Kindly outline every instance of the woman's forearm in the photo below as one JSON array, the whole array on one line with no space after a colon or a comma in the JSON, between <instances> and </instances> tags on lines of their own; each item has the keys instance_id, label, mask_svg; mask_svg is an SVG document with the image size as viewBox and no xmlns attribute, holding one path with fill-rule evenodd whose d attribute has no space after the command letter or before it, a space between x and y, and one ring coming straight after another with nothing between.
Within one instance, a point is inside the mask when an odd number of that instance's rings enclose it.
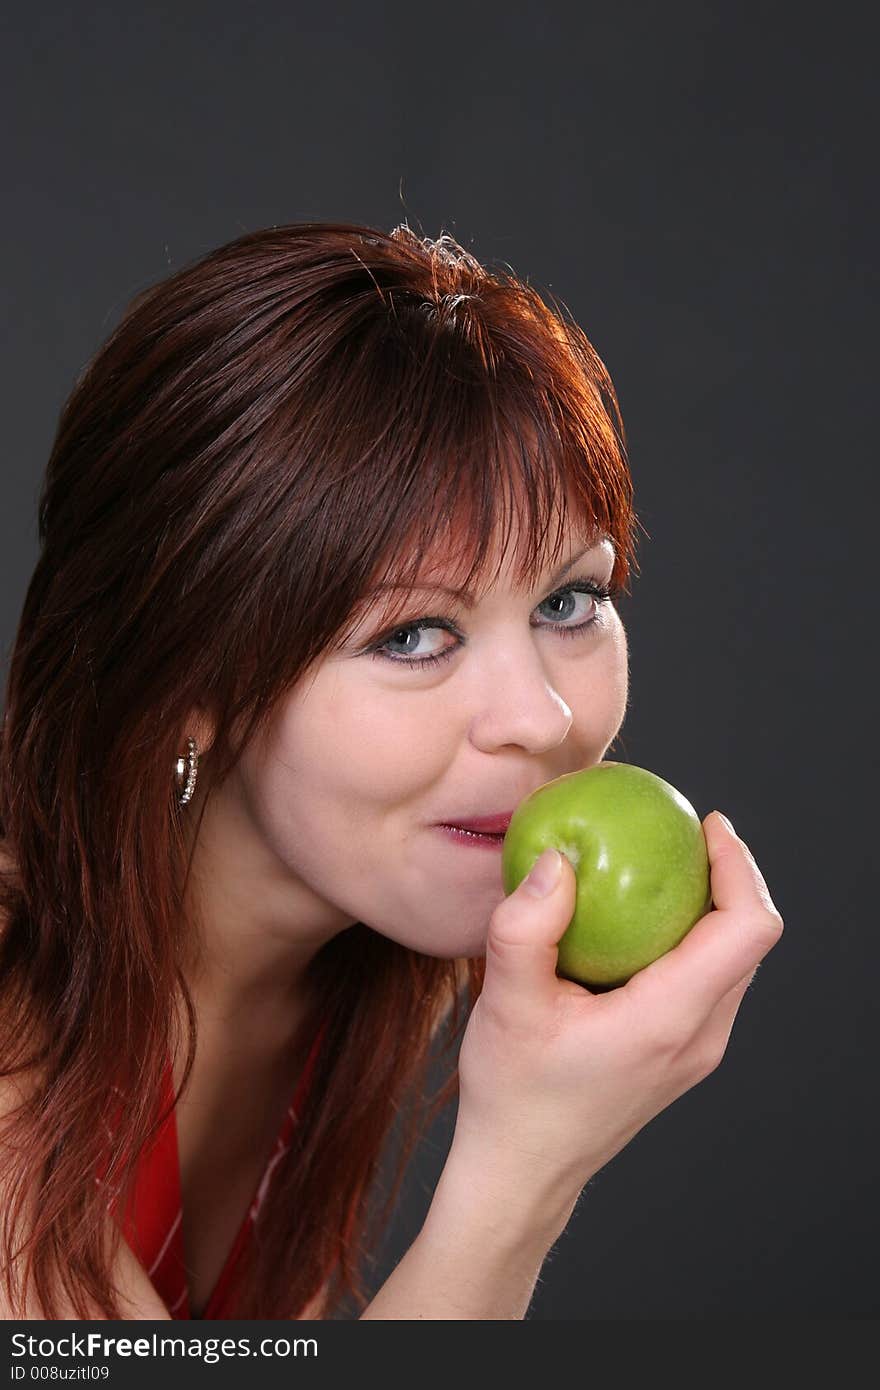
<instances>
[{"instance_id":1,"label":"woman's forearm","mask_svg":"<svg viewBox=\"0 0 880 1390\"><path fill-rule=\"evenodd\" d=\"M534 1171L525 1172L523 1165L502 1155L466 1161L453 1145L420 1234L362 1314L363 1319L410 1320L520 1320L526 1315L544 1260L570 1218L578 1195L564 1194L554 1183L536 1184Z\"/></svg>"}]
</instances>

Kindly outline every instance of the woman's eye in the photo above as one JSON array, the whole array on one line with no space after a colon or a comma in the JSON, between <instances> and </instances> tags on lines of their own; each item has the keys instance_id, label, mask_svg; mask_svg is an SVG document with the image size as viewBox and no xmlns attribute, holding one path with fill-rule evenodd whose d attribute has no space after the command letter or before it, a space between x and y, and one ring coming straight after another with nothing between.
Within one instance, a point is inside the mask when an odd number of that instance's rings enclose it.
<instances>
[{"instance_id":1,"label":"woman's eye","mask_svg":"<svg viewBox=\"0 0 880 1390\"><path fill-rule=\"evenodd\" d=\"M417 669L436 664L452 655L463 642L456 628L444 617L430 616L400 626L370 650L373 657ZM532 626L553 630L556 635L564 638L587 636L599 619L601 607L613 597L613 591L610 587L589 579L575 581L553 593L539 605L535 612L546 611L546 620L532 622ZM443 630L459 639L454 643L443 643L439 635ZM439 634L430 640L426 640L427 634Z\"/></svg>"},{"instance_id":2,"label":"woman's eye","mask_svg":"<svg viewBox=\"0 0 880 1390\"><path fill-rule=\"evenodd\" d=\"M455 649L455 644L443 645L438 636L446 625L437 619L425 619L416 624L410 624L398 629L376 650L384 655L388 652L396 660L411 664L435 661ZM432 638L429 634L439 634ZM396 644L396 650L390 651Z\"/></svg>"},{"instance_id":3,"label":"woman's eye","mask_svg":"<svg viewBox=\"0 0 880 1390\"><path fill-rule=\"evenodd\" d=\"M591 591L570 587L559 591L543 601L539 608L548 609L551 615L550 626L559 627L567 633L584 625L589 626L597 614L599 604L596 595ZM572 626L562 626L571 619L575 620Z\"/></svg>"}]
</instances>

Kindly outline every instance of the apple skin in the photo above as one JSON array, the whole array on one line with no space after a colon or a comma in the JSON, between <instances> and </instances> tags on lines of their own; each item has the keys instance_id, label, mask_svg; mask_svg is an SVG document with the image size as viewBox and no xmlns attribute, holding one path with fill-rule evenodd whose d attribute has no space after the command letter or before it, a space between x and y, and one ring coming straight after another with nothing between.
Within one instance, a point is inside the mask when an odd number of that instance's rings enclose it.
<instances>
[{"instance_id":1,"label":"apple skin","mask_svg":"<svg viewBox=\"0 0 880 1390\"><path fill-rule=\"evenodd\" d=\"M575 911L558 947L557 974L588 986L614 988L678 944L712 905L708 854L702 824L692 805L674 786L649 771L631 764L605 761L596 766L560 776L537 789L517 805L502 846L502 879L506 895L514 891L546 847L556 848L570 860L576 876Z\"/></svg>"}]
</instances>

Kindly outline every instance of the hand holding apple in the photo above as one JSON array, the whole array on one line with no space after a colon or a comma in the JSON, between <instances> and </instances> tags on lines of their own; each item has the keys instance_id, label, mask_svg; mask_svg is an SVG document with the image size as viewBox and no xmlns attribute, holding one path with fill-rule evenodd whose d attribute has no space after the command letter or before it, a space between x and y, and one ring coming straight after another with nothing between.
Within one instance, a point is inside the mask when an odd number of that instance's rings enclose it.
<instances>
[{"instance_id":1,"label":"hand holding apple","mask_svg":"<svg viewBox=\"0 0 880 1390\"><path fill-rule=\"evenodd\" d=\"M468 1020L459 1055L459 1106L453 1140L436 1199L439 1220L449 1225L478 1210L489 1227L551 1244L565 1226L583 1185L652 1118L717 1067L723 1056L737 1012L758 965L782 935L782 921L751 853L717 812L701 823L709 859L712 909L696 923L681 941L618 988L598 994L556 974L557 946L573 917L577 888L575 872L566 856L548 850L538 867L552 870L549 891L538 897L529 878L501 901L489 920L483 989Z\"/></svg>"},{"instance_id":2,"label":"hand holding apple","mask_svg":"<svg viewBox=\"0 0 880 1390\"><path fill-rule=\"evenodd\" d=\"M517 887L544 849L552 846L566 855L576 874L576 897L572 919L558 946L558 974L591 986L617 986L678 943L711 905L708 855L700 821L688 799L656 774L634 765L605 761L594 767L564 775L541 786L517 806L504 840L502 859L503 885L508 894Z\"/></svg>"}]
</instances>

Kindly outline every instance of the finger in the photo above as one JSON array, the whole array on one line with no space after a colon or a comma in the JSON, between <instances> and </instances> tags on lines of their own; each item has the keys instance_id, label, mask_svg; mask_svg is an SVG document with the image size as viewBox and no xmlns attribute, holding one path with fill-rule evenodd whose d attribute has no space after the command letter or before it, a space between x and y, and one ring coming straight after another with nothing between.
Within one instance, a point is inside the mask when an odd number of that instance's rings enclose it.
<instances>
[{"instance_id":1,"label":"finger","mask_svg":"<svg viewBox=\"0 0 880 1390\"><path fill-rule=\"evenodd\" d=\"M682 1009L695 1009L706 1017L731 989L752 973L782 934L783 924L755 862L746 846L715 812L705 819L704 828L710 861L712 897L715 907L692 928L679 945L640 972L639 989L655 988L672 1004L680 1000Z\"/></svg>"},{"instance_id":2,"label":"finger","mask_svg":"<svg viewBox=\"0 0 880 1390\"><path fill-rule=\"evenodd\" d=\"M775 914L776 910L766 883L748 847L736 834L730 823L717 811L713 811L702 823L710 861L712 897L715 908L742 910L760 909Z\"/></svg>"},{"instance_id":3,"label":"finger","mask_svg":"<svg viewBox=\"0 0 880 1390\"><path fill-rule=\"evenodd\" d=\"M574 914L576 895L576 877L570 861L555 849L546 849L514 891L498 905L491 917L487 939L486 962L482 994L485 1006L497 1009L517 1008L528 1011L550 1004L558 994L560 983L555 973L558 958L557 947Z\"/></svg>"}]
</instances>

